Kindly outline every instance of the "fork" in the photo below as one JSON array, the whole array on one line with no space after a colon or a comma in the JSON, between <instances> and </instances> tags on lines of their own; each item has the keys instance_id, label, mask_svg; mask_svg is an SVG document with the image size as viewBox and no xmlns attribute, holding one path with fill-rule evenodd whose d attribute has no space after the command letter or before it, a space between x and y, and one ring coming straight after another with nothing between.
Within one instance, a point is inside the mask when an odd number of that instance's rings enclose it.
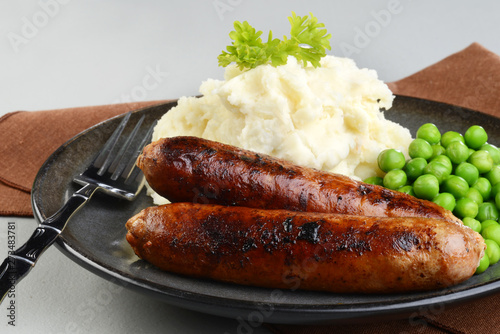
<instances>
[{"instance_id":1,"label":"fork","mask_svg":"<svg viewBox=\"0 0 500 334\"><path fill-rule=\"evenodd\" d=\"M0 303L14 286L29 273L42 253L55 242L72 216L89 201L93 194L99 191L111 196L132 201L141 190L144 184L144 176L135 163L138 156L150 139L155 123L149 129L144 137L138 137L145 115L141 117L126 139L122 139L122 134L133 113L128 112L103 147L83 173L74 177L73 181L81 186L56 213L40 223L26 243L16 250L12 251L0 266Z\"/></svg>"}]
</instances>

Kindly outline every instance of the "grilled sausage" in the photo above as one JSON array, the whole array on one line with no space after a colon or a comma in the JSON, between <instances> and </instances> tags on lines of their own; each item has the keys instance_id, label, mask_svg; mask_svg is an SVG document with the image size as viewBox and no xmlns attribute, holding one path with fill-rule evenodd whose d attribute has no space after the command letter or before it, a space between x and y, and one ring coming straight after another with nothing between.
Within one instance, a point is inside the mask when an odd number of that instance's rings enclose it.
<instances>
[{"instance_id":1,"label":"grilled sausage","mask_svg":"<svg viewBox=\"0 0 500 334\"><path fill-rule=\"evenodd\" d=\"M297 212L285 210L269 210L188 203L175 203L145 209L130 219L126 224L128 231L126 238L138 256L161 269L180 274L240 284L272 288L317 290L341 293L383 293L417 291L444 288L461 282L472 276L485 249L485 245L480 235L466 226L440 219L414 217L410 218L373 217Z\"/></svg>"},{"instance_id":2,"label":"grilled sausage","mask_svg":"<svg viewBox=\"0 0 500 334\"><path fill-rule=\"evenodd\" d=\"M348 177L314 169L298 166L285 161L220 143L195 137L174 137L161 139L146 146L137 161L138 166L142 169L150 186L159 194L172 202L195 202L203 204L215 204L241 206L268 209L285 209L294 211L335 213L367 216L410 217L429 217L460 222L452 213L429 201L421 200L409 195L374 185L367 184Z\"/></svg>"}]
</instances>

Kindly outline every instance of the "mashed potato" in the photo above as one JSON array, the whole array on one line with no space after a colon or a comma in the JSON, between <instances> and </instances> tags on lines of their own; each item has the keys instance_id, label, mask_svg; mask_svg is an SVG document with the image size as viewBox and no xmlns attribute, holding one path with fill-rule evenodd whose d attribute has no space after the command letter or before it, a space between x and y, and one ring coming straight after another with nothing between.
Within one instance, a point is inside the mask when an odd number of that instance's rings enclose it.
<instances>
[{"instance_id":1,"label":"mashed potato","mask_svg":"<svg viewBox=\"0 0 500 334\"><path fill-rule=\"evenodd\" d=\"M198 136L281 158L306 166L343 174L360 180L379 172L377 165L377 156L385 148L397 148L407 154L407 148L412 139L409 130L384 118L381 108L388 109L392 106L393 96L387 85L378 79L375 70L359 69L352 59L328 56L321 60L321 67L304 66L293 57L289 57L286 65L276 67L264 65L242 72L232 65L226 69L224 81L210 80L203 82L200 88L202 98L188 97L179 98L178 105L163 116L154 130L153 139L183 135ZM162 203L158 198L154 202Z\"/></svg>"}]
</instances>

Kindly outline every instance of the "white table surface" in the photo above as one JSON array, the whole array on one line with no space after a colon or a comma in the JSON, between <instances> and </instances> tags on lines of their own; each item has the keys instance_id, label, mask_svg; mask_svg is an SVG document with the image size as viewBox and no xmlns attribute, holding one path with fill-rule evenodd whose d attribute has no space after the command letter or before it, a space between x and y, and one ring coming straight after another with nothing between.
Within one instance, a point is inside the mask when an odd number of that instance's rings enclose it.
<instances>
[{"instance_id":1,"label":"white table surface","mask_svg":"<svg viewBox=\"0 0 500 334\"><path fill-rule=\"evenodd\" d=\"M17 110L37 110L105 104L135 100L157 100L197 94L200 82L208 78L222 78L223 70L217 66L217 56L230 41L228 35L234 20L246 20L266 35L270 28L279 37L290 32L287 18L294 10L299 16L311 12L323 22L332 36L332 55L352 57L359 66L375 69L383 81L398 80L476 42L500 55L499 23L500 1L412 1L408 0L318 1L276 0L140 1L136 0L82 1L57 0L11 1L0 2L0 115ZM56 248L51 248L44 255L29 276L17 286L15 300L15 327L9 324L7 304L0 306L0 333L235 333L242 332L238 321L177 308L120 287L101 278L76 265ZM0 256L7 253L6 231L9 222L15 224L17 243L24 242L36 225L34 218L0 217ZM251 333L268 333L267 329L255 327Z\"/></svg>"}]
</instances>

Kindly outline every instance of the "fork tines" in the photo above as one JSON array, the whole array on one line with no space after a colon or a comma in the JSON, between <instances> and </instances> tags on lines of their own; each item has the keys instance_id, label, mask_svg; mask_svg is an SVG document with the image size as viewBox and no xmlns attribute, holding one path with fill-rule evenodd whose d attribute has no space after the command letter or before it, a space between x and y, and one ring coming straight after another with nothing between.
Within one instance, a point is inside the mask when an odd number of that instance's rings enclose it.
<instances>
[{"instance_id":1,"label":"fork tines","mask_svg":"<svg viewBox=\"0 0 500 334\"><path fill-rule=\"evenodd\" d=\"M125 116L94 160L91 166L97 170L96 175L103 176L107 173L111 173L110 179L114 181L121 177L129 182L133 182L139 174L140 170L135 165L136 160L145 145L150 141L155 123L151 126L146 134L142 136L142 140L138 143L137 136L145 118L145 114L141 117L123 143L120 143L120 138L130 119L132 112L128 112Z\"/></svg>"}]
</instances>

